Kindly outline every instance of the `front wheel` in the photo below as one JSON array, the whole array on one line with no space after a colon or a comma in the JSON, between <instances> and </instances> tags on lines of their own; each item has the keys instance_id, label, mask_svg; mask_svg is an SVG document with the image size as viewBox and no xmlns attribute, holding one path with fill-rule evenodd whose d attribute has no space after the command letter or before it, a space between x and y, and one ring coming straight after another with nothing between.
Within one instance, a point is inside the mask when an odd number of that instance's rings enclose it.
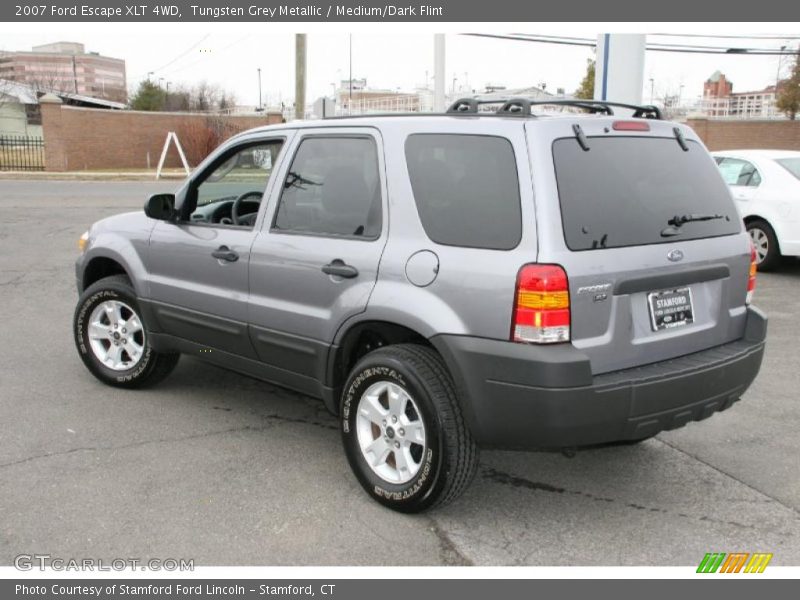
<instances>
[{"instance_id":1,"label":"front wheel","mask_svg":"<svg viewBox=\"0 0 800 600\"><path fill-rule=\"evenodd\" d=\"M344 388L340 415L344 448L350 465L361 485L371 497L387 507L406 513L420 512L453 500L466 489L474 476L478 462L478 449L465 423L458 404L453 383L440 357L431 348L413 344L400 344L379 349L364 356L352 371Z\"/></svg>"},{"instance_id":2,"label":"front wheel","mask_svg":"<svg viewBox=\"0 0 800 600\"><path fill-rule=\"evenodd\" d=\"M76 345L80 356L88 370L100 381L117 387L134 388L154 384L168 375L176 367L180 354L158 353L149 344L148 335L135 292L128 278L120 274L99 280L87 288L80 296L74 316L73 328Z\"/></svg>"}]
</instances>

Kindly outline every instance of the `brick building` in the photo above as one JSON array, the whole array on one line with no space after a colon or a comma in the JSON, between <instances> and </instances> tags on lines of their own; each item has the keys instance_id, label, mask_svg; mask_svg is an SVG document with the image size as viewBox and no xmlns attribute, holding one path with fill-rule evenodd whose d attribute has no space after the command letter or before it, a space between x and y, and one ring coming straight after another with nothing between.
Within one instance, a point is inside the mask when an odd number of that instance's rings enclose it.
<instances>
[{"instance_id":1,"label":"brick building","mask_svg":"<svg viewBox=\"0 0 800 600\"><path fill-rule=\"evenodd\" d=\"M712 117L759 118L772 118L777 117L775 107L776 93L781 84L768 86L761 90L738 92L733 92L733 84L721 71L715 71L709 79L704 82L703 95L703 102L706 114Z\"/></svg>"},{"instance_id":2,"label":"brick building","mask_svg":"<svg viewBox=\"0 0 800 600\"><path fill-rule=\"evenodd\" d=\"M0 79L25 83L40 90L63 92L120 102L127 102L126 66L124 60L103 56L95 52L86 52L83 44L71 42L57 42L33 47L31 51L7 52L0 52Z\"/></svg>"},{"instance_id":3,"label":"brick building","mask_svg":"<svg viewBox=\"0 0 800 600\"><path fill-rule=\"evenodd\" d=\"M717 70L711 76L704 84L703 93L703 98L726 98L732 94L733 84L728 80L724 74Z\"/></svg>"}]
</instances>

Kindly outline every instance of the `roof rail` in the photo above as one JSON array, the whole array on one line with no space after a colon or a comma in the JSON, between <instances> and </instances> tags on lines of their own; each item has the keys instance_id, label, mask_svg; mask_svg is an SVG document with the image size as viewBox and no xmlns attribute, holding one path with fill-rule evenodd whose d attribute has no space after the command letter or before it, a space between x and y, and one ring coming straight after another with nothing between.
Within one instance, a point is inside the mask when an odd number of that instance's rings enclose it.
<instances>
[{"instance_id":1,"label":"roof rail","mask_svg":"<svg viewBox=\"0 0 800 600\"><path fill-rule=\"evenodd\" d=\"M602 113L608 115L615 115L613 108L624 108L632 110L634 118L641 118L662 120L663 116L660 109L653 105L636 105L616 102L582 99L574 99L534 100L522 98L517 98L482 100L475 98L461 98L454 102L447 110L447 114L474 114L479 113L479 106L489 104L502 104L495 114L501 115L526 116L534 116L533 107L547 105L577 107L593 113Z\"/></svg>"}]
</instances>

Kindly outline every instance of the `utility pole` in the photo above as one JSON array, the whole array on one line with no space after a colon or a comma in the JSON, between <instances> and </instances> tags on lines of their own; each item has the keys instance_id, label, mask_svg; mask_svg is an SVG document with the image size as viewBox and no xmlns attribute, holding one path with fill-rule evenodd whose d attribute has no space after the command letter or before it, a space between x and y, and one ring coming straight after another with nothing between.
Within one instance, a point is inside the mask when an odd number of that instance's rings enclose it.
<instances>
[{"instance_id":1,"label":"utility pole","mask_svg":"<svg viewBox=\"0 0 800 600\"><path fill-rule=\"evenodd\" d=\"M305 118L306 91L306 34L296 34L296 53L295 96L295 119L300 120Z\"/></svg>"},{"instance_id":2,"label":"utility pole","mask_svg":"<svg viewBox=\"0 0 800 600\"><path fill-rule=\"evenodd\" d=\"M352 52L352 32L349 36L349 89L348 112L350 114L352 114L352 97L353 85ZM362 94L362 98L364 97Z\"/></svg>"},{"instance_id":3,"label":"utility pole","mask_svg":"<svg viewBox=\"0 0 800 600\"><path fill-rule=\"evenodd\" d=\"M444 34L434 34L434 112L444 112L445 108L445 38Z\"/></svg>"},{"instance_id":4,"label":"utility pole","mask_svg":"<svg viewBox=\"0 0 800 600\"><path fill-rule=\"evenodd\" d=\"M654 101L654 78L649 78L650 84L650 104L653 105Z\"/></svg>"}]
</instances>

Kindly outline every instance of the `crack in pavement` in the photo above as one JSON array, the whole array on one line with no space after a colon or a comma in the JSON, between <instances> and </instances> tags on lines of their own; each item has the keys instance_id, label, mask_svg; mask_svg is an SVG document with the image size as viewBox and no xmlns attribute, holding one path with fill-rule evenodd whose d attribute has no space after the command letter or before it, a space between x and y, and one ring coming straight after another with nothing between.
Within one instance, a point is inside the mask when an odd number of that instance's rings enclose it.
<instances>
[{"instance_id":1,"label":"crack in pavement","mask_svg":"<svg viewBox=\"0 0 800 600\"><path fill-rule=\"evenodd\" d=\"M498 484L523 489L576 496L586 498L596 502L617 503L623 502L625 507L637 510L658 513L675 516L686 519L733 526L744 529L758 529L758 526L734 521L714 518L704 515L700 516L692 515L682 512L677 512L662 508L640 504L594 494L578 490L572 490L542 482L538 482L514 475L489 467L483 467L480 475L485 479ZM783 533L791 537L792 533Z\"/></svg>"},{"instance_id":2,"label":"crack in pavement","mask_svg":"<svg viewBox=\"0 0 800 600\"><path fill-rule=\"evenodd\" d=\"M441 560L445 566L474 566L475 563L461 552L445 530L439 524L434 518L428 517L431 526L429 528L439 541Z\"/></svg>"},{"instance_id":3,"label":"crack in pavement","mask_svg":"<svg viewBox=\"0 0 800 600\"><path fill-rule=\"evenodd\" d=\"M92 452L121 450L154 444L179 442L216 436L231 433L249 431L265 431L277 423L304 424L330 430L338 430L339 427L317 421L274 414L261 416L269 423L264 426L255 426L249 425L173 438L161 438L141 441L120 445L78 447L62 451L40 454L9 462L0 464L0 469L11 467L33 461L80 452Z\"/></svg>"},{"instance_id":4,"label":"crack in pavement","mask_svg":"<svg viewBox=\"0 0 800 600\"><path fill-rule=\"evenodd\" d=\"M700 463L710 468L720 474L731 479L753 491L763 496L796 514L800 515L800 510L794 506L788 505L781 500L772 496L734 475L725 471L718 467L697 456L686 451L681 448L662 439L656 437L655 441L659 442L679 453Z\"/></svg>"}]
</instances>

